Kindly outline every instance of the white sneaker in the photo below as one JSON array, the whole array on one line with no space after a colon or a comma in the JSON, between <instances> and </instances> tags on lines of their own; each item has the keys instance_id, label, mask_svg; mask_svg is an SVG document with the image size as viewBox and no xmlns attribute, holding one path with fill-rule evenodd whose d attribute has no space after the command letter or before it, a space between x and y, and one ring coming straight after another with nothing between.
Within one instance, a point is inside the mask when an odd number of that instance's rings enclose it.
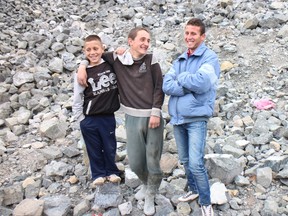
<instances>
[{"instance_id":1,"label":"white sneaker","mask_svg":"<svg viewBox=\"0 0 288 216\"><path fill-rule=\"evenodd\" d=\"M95 179L92 184L95 186L97 185L101 185L104 184L104 183L106 179L105 177L99 177Z\"/></svg>"},{"instance_id":2,"label":"white sneaker","mask_svg":"<svg viewBox=\"0 0 288 216\"><path fill-rule=\"evenodd\" d=\"M184 195L178 198L179 201L183 202L195 200L197 197L198 199L199 194L196 194L191 191L188 192Z\"/></svg>"},{"instance_id":3,"label":"white sneaker","mask_svg":"<svg viewBox=\"0 0 288 216\"><path fill-rule=\"evenodd\" d=\"M113 183L117 183L121 181L121 178L118 176L114 174L111 175L105 178L107 179L107 180Z\"/></svg>"},{"instance_id":4,"label":"white sneaker","mask_svg":"<svg viewBox=\"0 0 288 216\"><path fill-rule=\"evenodd\" d=\"M146 195L147 185L142 185L140 190L135 194L135 198L138 200L143 200L144 199Z\"/></svg>"},{"instance_id":5,"label":"white sneaker","mask_svg":"<svg viewBox=\"0 0 288 216\"><path fill-rule=\"evenodd\" d=\"M212 206L213 205L209 205L207 206L201 206L202 216L214 216L214 212Z\"/></svg>"}]
</instances>

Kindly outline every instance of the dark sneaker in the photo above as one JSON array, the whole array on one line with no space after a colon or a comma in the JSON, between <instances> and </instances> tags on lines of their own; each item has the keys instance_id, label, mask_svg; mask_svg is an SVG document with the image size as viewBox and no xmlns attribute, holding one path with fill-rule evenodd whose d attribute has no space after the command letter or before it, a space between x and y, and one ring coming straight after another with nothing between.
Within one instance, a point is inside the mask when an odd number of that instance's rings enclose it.
<instances>
[{"instance_id":1,"label":"dark sneaker","mask_svg":"<svg viewBox=\"0 0 288 216\"><path fill-rule=\"evenodd\" d=\"M209 205L207 206L201 206L202 216L214 216L214 212L212 206L213 205Z\"/></svg>"},{"instance_id":2,"label":"dark sneaker","mask_svg":"<svg viewBox=\"0 0 288 216\"><path fill-rule=\"evenodd\" d=\"M191 191L188 192L184 195L178 198L179 201L184 202L195 200L197 197L198 199L199 194L196 194Z\"/></svg>"}]
</instances>

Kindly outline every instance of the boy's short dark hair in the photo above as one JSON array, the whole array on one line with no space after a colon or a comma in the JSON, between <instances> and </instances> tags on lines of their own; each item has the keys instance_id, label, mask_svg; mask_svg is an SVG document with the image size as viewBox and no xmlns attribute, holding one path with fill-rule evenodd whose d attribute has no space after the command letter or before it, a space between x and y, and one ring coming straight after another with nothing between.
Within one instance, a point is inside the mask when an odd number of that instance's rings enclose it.
<instances>
[{"instance_id":1,"label":"boy's short dark hair","mask_svg":"<svg viewBox=\"0 0 288 216\"><path fill-rule=\"evenodd\" d=\"M150 34L149 30L147 28L139 26L136 27L130 30L129 35L128 33L128 38L131 38L133 41L137 35L138 32L142 30L143 30Z\"/></svg>"},{"instance_id":2,"label":"boy's short dark hair","mask_svg":"<svg viewBox=\"0 0 288 216\"><path fill-rule=\"evenodd\" d=\"M90 35L86 37L84 41L85 42L95 41L95 40L100 42L101 44L102 42L101 38L97 35Z\"/></svg>"},{"instance_id":3,"label":"boy's short dark hair","mask_svg":"<svg viewBox=\"0 0 288 216\"><path fill-rule=\"evenodd\" d=\"M191 19L187 22L186 26L189 25L196 26L200 27L200 31L201 35L205 34L205 25L203 21L201 19L197 18L193 18Z\"/></svg>"}]
</instances>

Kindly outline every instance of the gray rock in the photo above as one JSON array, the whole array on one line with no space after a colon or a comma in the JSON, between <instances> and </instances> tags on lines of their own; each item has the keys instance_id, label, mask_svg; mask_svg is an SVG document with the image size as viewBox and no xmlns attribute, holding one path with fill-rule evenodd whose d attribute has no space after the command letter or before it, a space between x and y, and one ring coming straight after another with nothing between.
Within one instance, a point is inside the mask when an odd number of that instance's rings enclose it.
<instances>
[{"instance_id":1,"label":"gray rock","mask_svg":"<svg viewBox=\"0 0 288 216\"><path fill-rule=\"evenodd\" d=\"M241 175L237 176L236 176L234 180L236 185L241 186L248 186L250 183L248 179L243 176L239 176Z\"/></svg>"},{"instance_id":2,"label":"gray rock","mask_svg":"<svg viewBox=\"0 0 288 216\"><path fill-rule=\"evenodd\" d=\"M69 158L74 157L80 154L81 153L78 149L71 146L66 147L63 151L63 155L64 154L69 157Z\"/></svg>"},{"instance_id":3,"label":"gray rock","mask_svg":"<svg viewBox=\"0 0 288 216\"><path fill-rule=\"evenodd\" d=\"M281 178L288 179L288 167L287 166L283 168L284 169L280 171L276 176L276 178Z\"/></svg>"},{"instance_id":4,"label":"gray rock","mask_svg":"<svg viewBox=\"0 0 288 216\"><path fill-rule=\"evenodd\" d=\"M240 164L236 161L232 155L220 155L214 154L216 155L207 155L205 156L206 160L205 166L206 164L209 175L213 178L219 178L224 184L228 184L234 181L234 178L238 175L243 171L243 169Z\"/></svg>"},{"instance_id":5,"label":"gray rock","mask_svg":"<svg viewBox=\"0 0 288 216\"><path fill-rule=\"evenodd\" d=\"M95 209L105 209L109 207L115 207L119 206L122 202L123 201L123 197L119 186L113 183L107 183L96 187L95 197L93 205L94 210Z\"/></svg>"},{"instance_id":6,"label":"gray rock","mask_svg":"<svg viewBox=\"0 0 288 216\"><path fill-rule=\"evenodd\" d=\"M264 28L275 28L279 26L279 20L277 18L273 17L269 17L259 20L259 25Z\"/></svg>"},{"instance_id":7,"label":"gray rock","mask_svg":"<svg viewBox=\"0 0 288 216\"><path fill-rule=\"evenodd\" d=\"M56 118L51 118L53 119L44 120L41 124L39 130L42 135L48 137L52 139L56 139L58 138L65 137L67 128L67 124L66 122L62 122L60 121Z\"/></svg>"},{"instance_id":8,"label":"gray rock","mask_svg":"<svg viewBox=\"0 0 288 216\"><path fill-rule=\"evenodd\" d=\"M13 211L13 215L17 215L38 216L42 216L44 208L44 201L42 200L35 200L27 198L26 198L17 205Z\"/></svg>"},{"instance_id":9,"label":"gray rock","mask_svg":"<svg viewBox=\"0 0 288 216\"><path fill-rule=\"evenodd\" d=\"M34 77L32 73L26 72L17 72L13 77L13 83L16 87L20 87L22 85L26 83L29 83L34 81Z\"/></svg>"},{"instance_id":10,"label":"gray rock","mask_svg":"<svg viewBox=\"0 0 288 216\"><path fill-rule=\"evenodd\" d=\"M261 168L257 169L256 173L257 175L257 183L263 186L263 187L268 188L272 182L272 169L269 167L263 167L265 168Z\"/></svg>"},{"instance_id":11,"label":"gray rock","mask_svg":"<svg viewBox=\"0 0 288 216\"><path fill-rule=\"evenodd\" d=\"M130 187L133 188L135 188L141 184L141 181L140 180L134 172L130 170L132 169L128 168L125 168L125 184Z\"/></svg>"},{"instance_id":12,"label":"gray rock","mask_svg":"<svg viewBox=\"0 0 288 216\"><path fill-rule=\"evenodd\" d=\"M2 202L4 206L8 206L12 204L17 204L21 202L23 200L24 196L23 189L20 184L15 184L17 185L8 186L10 187L3 188L1 193L3 193L3 202Z\"/></svg>"},{"instance_id":13,"label":"gray rock","mask_svg":"<svg viewBox=\"0 0 288 216\"><path fill-rule=\"evenodd\" d=\"M229 145L225 145L222 149L223 153L226 154L230 154L234 156L236 158L238 158L244 155L245 153L246 152L238 148L234 148L234 147Z\"/></svg>"},{"instance_id":14,"label":"gray rock","mask_svg":"<svg viewBox=\"0 0 288 216\"><path fill-rule=\"evenodd\" d=\"M264 166L269 167L273 170L273 171L278 172L287 164L288 160L288 156L282 155L284 156L271 156L266 159L264 163Z\"/></svg>"},{"instance_id":15,"label":"gray rock","mask_svg":"<svg viewBox=\"0 0 288 216\"><path fill-rule=\"evenodd\" d=\"M71 169L70 165L67 164L63 162L52 161L50 164L46 165L44 169L45 169L46 175L47 176L65 176L67 172Z\"/></svg>"},{"instance_id":16,"label":"gray rock","mask_svg":"<svg viewBox=\"0 0 288 216\"><path fill-rule=\"evenodd\" d=\"M160 164L161 170L162 170L164 174L168 174L172 173L172 172L176 167L178 163L178 158L173 155L169 153L164 153L161 158Z\"/></svg>"},{"instance_id":17,"label":"gray rock","mask_svg":"<svg viewBox=\"0 0 288 216\"><path fill-rule=\"evenodd\" d=\"M189 203L185 202L179 202L177 205L177 213L180 215L189 215L191 211L191 209L189 205Z\"/></svg>"},{"instance_id":18,"label":"gray rock","mask_svg":"<svg viewBox=\"0 0 288 216\"><path fill-rule=\"evenodd\" d=\"M261 211L261 215L269 215L274 216L278 215L278 203L274 200L270 198L270 199L265 200L264 205L264 207Z\"/></svg>"},{"instance_id":19,"label":"gray rock","mask_svg":"<svg viewBox=\"0 0 288 216\"><path fill-rule=\"evenodd\" d=\"M49 146L43 149L39 150L45 158L55 160L53 159L61 158L63 155L62 151L57 147L51 146Z\"/></svg>"},{"instance_id":20,"label":"gray rock","mask_svg":"<svg viewBox=\"0 0 288 216\"><path fill-rule=\"evenodd\" d=\"M283 25L277 34L277 37L283 38L287 37L288 29L288 25L284 25L284 27Z\"/></svg>"},{"instance_id":21,"label":"gray rock","mask_svg":"<svg viewBox=\"0 0 288 216\"><path fill-rule=\"evenodd\" d=\"M72 71L76 70L78 65L77 64L75 58L76 57L72 54L75 52L64 52L62 55L63 63L63 67L68 70L71 71ZM79 51L79 47L76 52Z\"/></svg>"},{"instance_id":22,"label":"gray rock","mask_svg":"<svg viewBox=\"0 0 288 216\"><path fill-rule=\"evenodd\" d=\"M249 29L255 29L257 26L259 22L257 18L255 17L252 18L247 20L244 25L244 28Z\"/></svg>"},{"instance_id":23,"label":"gray rock","mask_svg":"<svg viewBox=\"0 0 288 216\"><path fill-rule=\"evenodd\" d=\"M0 211L3 216L12 216L13 214L13 210L10 209L2 206L0 206Z\"/></svg>"},{"instance_id":24,"label":"gray rock","mask_svg":"<svg viewBox=\"0 0 288 216\"><path fill-rule=\"evenodd\" d=\"M78 63L85 57L82 52L83 40L89 34L98 34L107 46L107 50L112 51L120 45L127 45L127 32L134 26L147 26L151 32L151 44L150 49L160 64L163 74L170 70L171 64L185 49L183 38L183 28L190 17L195 16L203 19L206 25L206 45L212 48L218 54L222 70L220 78L214 115L208 123L206 155L229 153L239 158L231 158L233 167L228 159L214 160L207 158L208 173L212 175L211 185L216 182L223 184L229 178L229 203L214 205L215 215L257 216L262 215L286 215L288 211L284 188L288 185L286 171L288 111L287 100L287 37L287 1L233 1L229 0L213 1L150 0L146 1L111 0L91 1L68 0L45 2L36 1L32 5L26 1L1 1L1 9L6 12L0 14L1 39L0 72L0 128L0 191L18 184L28 177L33 177L42 184L24 188L20 198L0 210L2 215L12 215L12 211L25 196L34 197L69 195L72 203L68 211L54 211L53 215L72 215L88 209L82 216L87 216L94 213L93 205L77 209L84 197L92 203L95 195L91 194L89 166L82 158L86 156L81 146L78 150L69 148L77 146L80 138L79 129L70 124L73 84L72 74L76 71ZM165 124L163 156L163 165L166 173L161 183L160 192L155 201L156 207L156 215L177 215L178 197L185 193L187 181L183 168L175 162L178 156L172 125ZM135 189L141 183L137 177L129 172L129 160L127 156L125 123L123 113L117 112L117 161L123 180L120 185L123 198L119 205L130 201L132 205L131 215L143 215L143 202L134 202ZM46 164L50 165L50 171L54 171L50 164L53 159L65 164L67 171L57 170L57 175L46 176ZM253 103L257 99L269 99L275 103L275 107L263 110L257 109ZM272 184L267 176L256 178L258 170L268 167L272 169L274 178ZM188 203L193 215L201 215L201 210L196 200ZM168 111L168 96L166 96L163 108L163 117L166 124L171 120ZM121 215L118 206L105 209L103 215ZM4 193L0 193L0 204L4 206ZM170 164L168 158L173 158ZM278 206L274 206L274 199Z\"/></svg>"},{"instance_id":25,"label":"gray rock","mask_svg":"<svg viewBox=\"0 0 288 216\"><path fill-rule=\"evenodd\" d=\"M118 204L118 208L119 210L121 215L129 215L132 211L132 205L131 201L129 201L124 203L123 203L119 205Z\"/></svg>"},{"instance_id":26,"label":"gray rock","mask_svg":"<svg viewBox=\"0 0 288 216\"><path fill-rule=\"evenodd\" d=\"M56 58L51 59L49 63L49 66L48 67L51 72L56 73L62 73L63 71L63 60L59 58L55 57Z\"/></svg>"},{"instance_id":27,"label":"gray rock","mask_svg":"<svg viewBox=\"0 0 288 216\"><path fill-rule=\"evenodd\" d=\"M71 199L64 195L60 195L58 196L45 196L40 198L40 200L44 200L44 214L48 216L58 215L61 216L68 216L71 208Z\"/></svg>"},{"instance_id":28,"label":"gray rock","mask_svg":"<svg viewBox=\"0 0 288 216\"><path fill-rule=\"evenodd\" d=\"M150 16L145 16L143 20L143 25L146 26L152 26L157 22L154 17Z\"/></svg>"},{"instance_id":29,"label":"gray rock","mask_svg":"<svg viewBox=\"0 0 288 216\"><path fill-rule=\"evenodd\" d=\"M35 183L27 185L27 187L25 189L25 198L32 198L30 199L37 198L39 195L39 193L41 185L41 181L39 180L35 182Z\"/></svg>"},{"instance_id":30,"label":"gray rock","mask_svg":"<svg viewBox=\"0 0 288 216\"><path fill-rule=\"evenodd\" d=\"M75 206L73 210L73 216L81 216L90 210L90 204L89 200L85 200L87 199L84 200Z\"/></svg>"},{"instance_id":31,"label":"gray rock","mask_svg":"<svg viewBox=\"0 0 288 216\"><path fill-rule=\"evenodd\" d=\"M53 43L51 47L51 49L57 52L63 50L65 47L63 43L57 42L55 43Z\"/></svg>"},{"instance_id":32,"label":"gray rock","mask_svg":"<svg viewBox=\"0 0 288 216\"><path fill-rule=\"evenodd\" d=\"M122 17L129 20L130 19L132 19L135 14L135 12L133 8L128 8L127 10L123 10L122 15L121 13L121 17Z\"/></svg>"},{"instance_id":33,"label":"gray rock","mask_svg":"<svg viewBox=\"0 0 288 216\"><path fill-rule=\"evenodd\" d=\"M226 203L228 203L228 199L226 194L227 190L227 189L223 183L217 182L213 184L212 184L210 189L211 193L211 203L215 204L222 205Z\"/></svg>"}]
</instances>

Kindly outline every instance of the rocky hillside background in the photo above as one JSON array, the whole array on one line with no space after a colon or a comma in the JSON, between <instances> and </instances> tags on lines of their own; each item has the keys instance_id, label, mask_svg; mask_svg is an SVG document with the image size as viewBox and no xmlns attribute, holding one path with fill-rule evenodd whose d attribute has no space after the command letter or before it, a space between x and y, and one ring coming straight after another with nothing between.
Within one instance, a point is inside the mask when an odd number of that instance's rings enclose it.
<instances>
[{"instance_id":1,"label":"rocky hillside background","mask_svg":"<svg viewBox=\"0 0 288 216\"><path fill-rule=\"evenodd\" d=\"M207 26L206 44L219 54L222 69L214 118L210 119L206 152L206 163L210 179L215 215L236 216L280 216L288 215L288 87L288 0L190 0L186 1L178 0L102 0L98 1L74 0L0 0L0 72L0 201L0 215L46 215L50 216L81 215L89 215L101 212L105 215L142 215L143 201L134 200L134 193L138 190L139 182L129 168L129 163L126 153L126 140L123 113L117 111L117 164L122 173L123 180L120 185L107 184L99 188L91 188L89 174L81 145L80 134L77 125L71 123L71 106L73 91L73 75L83 57L82 51L83 39L91 33L98 34L107 46L107 51L126 44L127 34L132 27L139 25L147 26L152 32L152 44L150 49L157 57L165 74L172 62L185 48L183 41L183 26L192 17L198 17L204 20ZM178 203L177 198L184 193L186 182L183 169L177 162L177 151L168 115L166 98L162 113L166 119L165 142L161 164L165 177L162 182L159 195L156 200L156 215L200 215L197 200L190 203Z\"/></svg>"}]
</instances>

